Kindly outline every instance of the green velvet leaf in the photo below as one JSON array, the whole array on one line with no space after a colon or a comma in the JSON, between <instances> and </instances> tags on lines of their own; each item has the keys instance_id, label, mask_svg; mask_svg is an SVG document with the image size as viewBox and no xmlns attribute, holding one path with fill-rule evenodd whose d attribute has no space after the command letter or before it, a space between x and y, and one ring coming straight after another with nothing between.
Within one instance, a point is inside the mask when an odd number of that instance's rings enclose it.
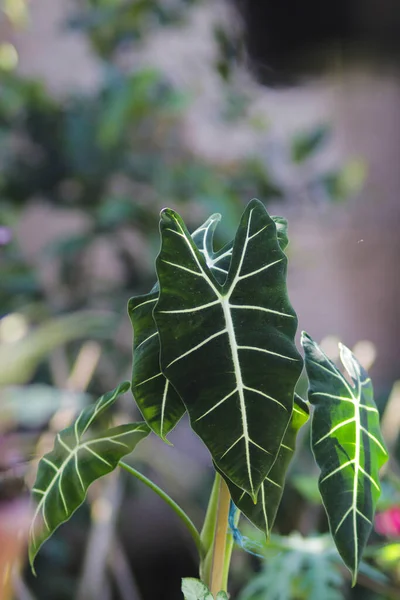
<instances>
[{"instance_id":1,"label":"green velvet leaf","mask_svg":"<svg viewBox=\"0 0 400 600\"><path fill-rule=\"evenodd\" d=\"M238 508L253 524L264 532L268 538L273 526L282 496L287 470L294 453L297 435L300 429L307 421L309 417L309 410L307 405L299 396L295 395L293 411L291 419L280 446L277 458L261 487L257 502L255 505L249 495L244 492L227 479L226 480L233 501Z\"/></svg>"},{"instance_id":2,"label":"green velvet leaf","mask_svg":"<svg viewBox=\"0 0 400 600\"><path fill-rule=\"evenodd\" d=\"M114 403L118 396L129 390L129 383L125 382L112 391L104 395L94 404L84 409L73 424L56 435L54 449L40 460L37 475L32 494L36 506L30 531L29 548L29 557L32 568L34 560L42 544L53 534L57 527L69 519L75 511L84 501L88 488L92 482L114 470L122 457L132 452L138 442L148 435L149 429L145 423L132 423L111 428L105 431L94 432L92 427L100 415Z\"/></svg>"},{"instance_id":3,"label":"green velvet leaf","mask_svg":"<svg viewBox=\"0 0 400 600\"><path fill-rule=\"evenodd\" d=\"M309 382L309 400L314 406L312 422L312 446L316 461L321 470L319 481L319 487L335 543L344 562L352 573L354 586L361 557L372 527L376 505L380 494L379 470L386 461L388 457L379 427L379 414L373 398L373 389L369 376L348 348L340 344L340 354L341 360L353 384L350 384L347 380L308 335L303 332L301 341L305 351L305 361Z\"/></svg>"},{"instance_id":4,"label":"green velvet leaf","mask_svg":"<svg viewBox=\"0 0 400 600\"><path fill-rule=\"evenodd\" d=\"M161 371L159 354L160 350L158 332L153 316L153 310L157 301L159 293L157 284L150 293L129 299L128 312L134 332L132 386L132 392L136 402L144 418L155 434L168 443L166 436L176 425L185 412L185 407L174 388ZM192 238L203 255L208 265L215 275L221 282L225 280L228 272L232 249L232 242L215 254L213 250L213 237L215 228L221 217L219 214L214 214L200 227L192 234Z\"/></svg>"},{"instance_id":5,"label":"green velvet leaf","mask_svg":"<svg viewBox=\"0 0 400 600\"><path fill-rule=\"evenodd\" d=\"M144 418L155 434L168 443L167 435L177 424L185 412L185 408L179 396L174 388L161 372L159 354L159 341L157 328L153 319L153 310L158 297L158 283L150 293L129 299L128 312L134 332L132 386L132 393ZM192 238L199 250L203 255L208 266L219 283L223 284L227 276L232 255L233 241L227 244L216 253L213 247L213 238L216 227L222 216L216 213L210 216L205 223L192 234ZM281 217L270 217L275 221L277 228L278 242L283 250L288 244L287 232L287 221Z\"/></svg>"},{"instance_id":6,"label":"green velvet leaf","mask_svg":"<svg viewBox=\"0 0 400 600\"><path fill-rule=\"evenodd\" d=\"M132 387L132 392L144 418L155 434L168 443L167 435L176 425L185 412L185 408L179 396L173 387L161 372L159 361L159 342L157 329L153 317L153 310L158 297L158 283L150 293L129 299L128 312L134 332ZM216 227L222 216L218 214L212 214L207 221L192 234L192 238L199 250L203 255L208 266L217 280L222 284L226 280L232 255L233 240L227 244L216 253L213 248L213 238ZM283 250L287 244L287 221L281 217L272 217L276 224L279 243Z\"/></svg>"},{"instance_id":7,"label":"green velvet leaf","mask_svg":"<svg viewBox=\"0 0 400 600\"><path fill-rule=\"evenodd\" d=\"M178 214L169 209L163 210L161 221L162 248L157 260L160 296L153 313L160 336L161 348L161 368L181 397L188 411L192 427L209 449L218 468L232 481L256 499L259 488L273 465L292 412L294 388L302 368L302 360L294 344L297 320L287 296L286 283L287 260L278 243L275 224L259 201L252 200L243 214L234 242L230 267L225 283L221 284L208 267L203 255L197 248ZM272 421L275 427L267 427Z\"/></svg>"},{"instance_id":8,"label":"green velvet leaf","mask_svg":"<svg viewBox=\"0 0 400 600\"><path fill-rule=\"evenodd\" d=\"M173 387L161 371L159 360L159 343L158 332L154 321L152 312L158 299L158 290L148 294L130 299L128 305L128 312L134 332L132 384L132 392L136 402L144 418L149 426L160 438L169 443L166 437L179 421L185 412L185 408L179 396Z\"/></svg>"}]
</instances>

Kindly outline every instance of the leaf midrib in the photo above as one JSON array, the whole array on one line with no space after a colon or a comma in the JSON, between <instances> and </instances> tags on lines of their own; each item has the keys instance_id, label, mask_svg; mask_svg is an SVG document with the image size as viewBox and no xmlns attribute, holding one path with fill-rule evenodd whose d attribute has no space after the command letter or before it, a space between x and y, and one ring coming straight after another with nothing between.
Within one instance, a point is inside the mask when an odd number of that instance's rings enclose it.
<instances>
[{"instance_id":1,"label":"leaf midrib","mask_svg":"<svg viewBox=\"0 0 400 600\"><path fill-rule=\"evenodd\" d=\"M360 434L361 430L360 409L360 401L361 387L359 386L357 398L353 392L354 388L349 385L342 373L329 369L330 373L341 379L342 383L347 390L351 397L350 401L354 407L355 439L354 475L354 477L352 504L339 523L334 533L335 536L346 519L350 511L352 512L354 553L354 573L357 573L358 561L358 538L357 515L358 511L357 507L358 485L358 481L360 465L360 459L361 443ZM318 363L311 361L315 364L325 370L329 370Z\"/></svg>"},{"instance_id":2,"label":"leaf midrib","mask_svg":"<svg viewBox=\"0 0 400 600\"><path fill-rule=\"evenodd\" d=\"M178 220L175 221L181 232L180 234L184 239L202 275L207 281L217 297L223 310L226 332L227 333L232 356L236 381L236 387L239 395L243 434L242 438L245 444L246 464L251 491L251 495L255 498L254 487L251 470L250 447L250 438L248 434L248 429L247 412L244 394L244 386L238 351L238 346L229 302L231 295L240 279L240 275L247 249L248 241L266 229L269 225L265 226L249 237L252 215L254 208L249 212L245 243L244 243L239 264L232 282L230 284L226 294L222 294L209 278L203 268L198 258L194 249L188 240L182 227ZM239 437L235 444L241 439Z\"/></svg>"}]
</instances>

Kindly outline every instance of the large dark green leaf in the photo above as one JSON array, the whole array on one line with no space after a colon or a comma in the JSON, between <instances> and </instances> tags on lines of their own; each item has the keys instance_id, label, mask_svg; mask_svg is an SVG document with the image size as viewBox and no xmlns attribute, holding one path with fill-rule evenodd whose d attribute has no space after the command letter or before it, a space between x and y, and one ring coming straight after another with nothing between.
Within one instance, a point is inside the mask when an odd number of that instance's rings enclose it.
<instances>
[{"instance_id":1,"label":"large dark green leaf","mask_svg":"<svg viewBox=\"0 0 400 600\"><path fill-rule=\"evenodd\" d=\"M277 513L283 492L286 475L289 464L293 456L297 435L300 429L307 421L309 417L309 410L307 405L299 396L295 395L293 411L291 419L282 441L276 460L264 481L260 489L260 493L256 505L252 500L249 495L226 479L232 499L235 504L239 509L255 526L264 531L267 537L269 536Z\"/></svg>"},{"instance_id":2,"label":"large dark green leaf","mask_svg":"<svg viewBox=\"0 0 400 600\"><path fill-rule=\"evenodd\" d=\"M104 395L94 404L84 409L74 423L56 436L54 449L43 457L39 463L36 481L31 491L36 507L30 531L29 550L31 566L41 546L54 532L59 525L68 520L75 511L84 501L88 487L92 482L115 469L120 459L131 452L139 441L148 435L149 429L145 422L122 425L100 432L93 432L93 425L100 415L113 404L119 395L125 393L129 388L129 383L123 383L110 393Z\"/></svg>"},{"instance_id":3,"label":"large dark green leaf","mask_svg":"<svg viewBox=\"0 0 400 600\"><path fill-rule=\"evenodd\" d=\"M128 312L134 332L132 390L134 398L146 421L151 428L160 438L169 443L166 437L184 414L185 408L179 396L173 387L161 371L159 360L159 343L158 332L153 317L153 309L158 299L158 290L149 294L129 299Z\"/></svg>"},{"instance_id":4,"label":"large dark green leaf","mask_svg":"<svg viewBox=\"0 0 400 600\"><path fill-rule=\"evenodd\" d=\"M185 408L179 396L174 388L161 372L159 353L159 340L157 328L153 316L153 312L158 296L158 284L150 293L142 296L131 298L128 304L128 312L134 332L132 387L132 393L146 421L151 428L160 438L169 443L166 437L175 426L185 412ZM223 281L227 276L232 250L232 243L217 253L213 253L213 237L215 228L221 217L219 214L214 214L199 228L191 235L199 250L203 254L208 265L219 280Z\"/></svg>"},{"instance_id":5,"label":"large dark green leaf","mask_svg":"<svg viewBox=\"0 0 400 600\"><path fill-rule=\"evenodd\" d=\"M160 336L162 370L180 395L189 413L192 427L208 447L217 466L228 478L256 499L258 490L275 460L292 411L294 388L302 368L302 360L294 344L297 319L288 299L286 288L286 272L287 260L278 243L275 224L259 201L253 199L243 214L234 242L229 272L225 284L220 284L207 265L202 253L198 250L179 215L169 209L163 210L161 222L162 248L157 260L160 296L153 313ZM275 427L267 427L272 421Z\"/></svg>"},{"instance_id":6,"label":"large dark green leaf","mask_svg":"<svg viewBox=\"0 0 400 600\"><path fill-rule=\"evenodd\" d=\"M315 406L312 421L312 445L314 454L321 471L319 482L319 487L327 514L333 538L340 554L353 575L353 584L355 583L360 559L372 527L376 504L380 494L379 470L388 457L379 427L379 414L374 401L372 384L368 375L348 348L340 344L341 360L351 379L352 385L347 380L308 335L303 332L301 341L305 351L305 362L310 385L308 394L310 402Z\"/></svg>"},{"instance_id":7,"label":"large dark green leaf","mask_svg":"<svg viewBox=\"0 0 400 600\"><path fill-rule=\"evenodd\" d=\"M132 392L145 420L151 428L160 438L169 443L166 437L179 421L186 409L174 388L161 372L159 354L159 341L157 328L153 318L153 310L158 297L158 283L150 293L130 299L128 306L128 312L134 332L132 386ZM233 241L227 244L217 252L214 252L213 243L214 232L222 216L216 213L210 216L205 223L192 234L192 238L199 250L203 255L208 266L219 283L223 284L227 276L232 255ZM272 217L276 224L279 243L283 250L287 245L287 221L281 217Z\"/></svg>"}]
</instances>

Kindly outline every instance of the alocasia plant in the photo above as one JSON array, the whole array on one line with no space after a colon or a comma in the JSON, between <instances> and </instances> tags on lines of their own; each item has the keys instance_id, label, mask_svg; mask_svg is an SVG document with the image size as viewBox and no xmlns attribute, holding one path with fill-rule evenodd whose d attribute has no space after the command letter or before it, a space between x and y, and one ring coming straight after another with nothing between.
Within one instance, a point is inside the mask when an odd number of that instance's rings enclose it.
<instances>
[{"instance_id":1,"label":"alocasia plant","mask_svg":"<svg viewBox=\"0 0 400 600\"><path fill-rule=\"evenodd\" d=\"M41 459L32 493L36 506L30 541L31 566L42 543L83 503L90 483L120 466L150 486L177 512L191 533L199 551L201 580L184 580L182 590L187 600L221 600L226 597L232 537L228 524L231 500L236 506L235 523L241 512L269 537L282 496L286 473L294 453L297 433L312 413L312 448L321 473L319 485L335 545L356 582L359 562L370 532L380 488L378 471L387 458L369 377L349 350L341 345L341 359L353 383L347 380L305 332L302 336L306 369L310 384L308 403L294 393L304 362L294 343L298 320L288 297L286 282L287 257L284 252L288 242L286 220L269 216L262 203L253 199L246 208L233 241L216 251L212 240L221 215L213 215L191 235L180 216L169 208L161 211L161 248L156 264L157 282L149 294L130 299L128 309L134 332L132 392L146 422L96 430L97 419L129 385L123 384L83 411L69 428L57 435L54 450ZM122 460L151 430L168 444L167 436L186 411L192 428L208 448L216 474L201 535L179 506L163 491Z\"/></svg>"}]
</instances>

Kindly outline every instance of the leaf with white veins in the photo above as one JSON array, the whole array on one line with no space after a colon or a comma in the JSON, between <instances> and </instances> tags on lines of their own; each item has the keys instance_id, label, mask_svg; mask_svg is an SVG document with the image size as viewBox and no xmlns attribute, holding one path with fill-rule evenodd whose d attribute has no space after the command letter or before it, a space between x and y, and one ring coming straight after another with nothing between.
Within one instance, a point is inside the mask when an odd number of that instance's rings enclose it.
<instances>
[{"instance_id":1,"label":"leaf with white veins","mask_svg":"<svg viewBox=\"0 0 400 600\"><path fill-rule=\"evenodd\" d=\"M292 416L282 441L276 460L264 481L261 487L257 502L255 505L249 496L227 479L226 480L233 501L238 508L253 524L264 532L268 538L273 526L282 496L287 470L294 453L297 435L300 429L307 421L309 417L309 410L307 404L295 393L293 412Z\"/></svg>"},{"instance_id":2,"label":"leaf with white veins","mask_svg":"<svg viewBox=\"0 0 400 600\"><path fill-rule=\"evenodd\" d=\"M213 275L178 214L169 209L163 210L161 222L162 248L157 260L160 296L153 313L160 336L162 370L178 392L188 411L192 427L208 447L217 466L228 478L256 499L258 490L275 460L292 411L294 388L302 368L302 360L294 344L297 319L288 299L286 288L286 258L278 242L275 224L259 201L253 200L246 208L234 241L230 266L226 281L222 285ZM271 421L275 427L267 427Z\"/></svg>"},{"instance_id":3,"label":"leaf with white veins","mask_svg":"<svg viewBox=\"0 0 400 600\"><path fill-rule=\"evenodd\" d=\"M329 522L331 533L342 559L353 575L353 585L355 584L361 556L372 528L375 510L380 493L379 470L388 458L387 452L380 432L378 411L373 398L373 389L369 376L348 348L340 344L340 357L352 381L351 385L309 336L303 332L301 341L305 351L305 361L309 382L309 400L314 406L312 422L312 446L316 461L321 470L319 481L319 487Z\"/></svg>"},{"instance_id":4,"label":"leaf with white veins","mask_svg":"<svg viewBox=\"0 0 400 600\"><path fill-rule=\"evenodd\" d=\"M158 298L158 290L148 294L130 299L128 305L128 312L134 332L132 386L132 392L136 402L144 418L149 426L160 438L169 443L166 437L179 421L185 412L185 408L178 394L162 373L159 362L159 339L152 312Z\"/></svg>"},{"instance_id":5,"label":"leaf with white veins","mask_svg":"<svg viewBox=\"0 0 400 600\"><path fill-rule=\"evenodd\" d=\"M179 396L172 385L161 372L159 354L159 341L157 328L153 318L153 312L158 296L158 283L151 292L144 295L131 298L128 304L128 312L134 332L132 383L132 392L136 402L144 418L155 434L169 444L166 437L179 421L185 412L185 408ZM210 216L204 224L191 234L192 239L203 255L208 266L219 283L223 284L227 276L232 255L233 240L218 251L214 253L213 242L214 233L217 225L221 219L221 215L217 213ZM283 250L287 244L287 221L281 217L270 217L275 221L277 228L278 241Z\"/></svg>"},{"instance_id":6,"label":"leaf with white veins","mask_svg":"<svg viewBox=\"0 0 400 600\"><path fill-rule=\"evenodd\" d=\"M185 408L177 392L161 371L159 354L160 350L158 332L153 316L153 310L158 299L158 284L150 293L129 299L128 312L134 332L132 383L132 392L136 402L146 421L155 434L168 443L166 436L176 425L185 412ZM200 227L192 234L192 238L215 275L221 282L225 280L228 272L232 249L232 243L215 254L213 250L213 237L216 225L222 217L218 214L214 214Z\"/></svg>"},{"instance_id":7,"label":"leaf with white veins","mask_svg":"<svg viewBox=\"0 0 400 600\"><path fill-rule=\"evenodd\" d=\"M41 546L61 524L68 520L79 506L84 502L88 488L92 482L114 470L122 457L132 452L138 442L148 435L149 429L146 423L133 423L114 427L105 431L93 433L92 426L101 414L113 404L118 396L129 390L129 383L125 382L82 411L74 423L56 435L54 449L40 460L36 480L32 490L32 494L36 507L30 530L29 549L29 557L32 568L34 560Z\"/></svg>"}]
</instances>

